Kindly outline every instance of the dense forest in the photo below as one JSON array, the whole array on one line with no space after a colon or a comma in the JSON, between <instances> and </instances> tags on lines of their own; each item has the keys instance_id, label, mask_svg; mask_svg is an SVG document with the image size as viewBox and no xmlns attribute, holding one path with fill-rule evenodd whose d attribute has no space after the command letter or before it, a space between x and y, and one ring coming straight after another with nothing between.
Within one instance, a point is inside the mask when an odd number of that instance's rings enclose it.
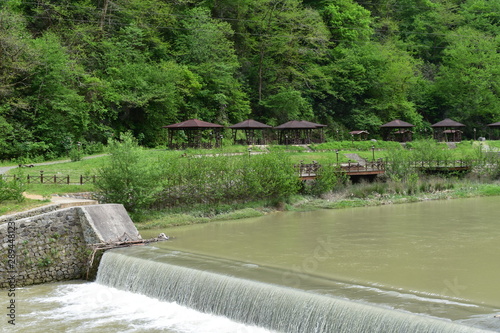
<instances>
[{"instance_id":1,"label":"dense forest","mask_svg":"<svg viewBox=\"0 0 500 333\"><path fill-rule=\"evenodd\" d=\"M0 159L43 155L51 157L65 154L78 142L89 147L121 132L131 131L141 144L152 147L165 143L165 131L162 126L192 118L228 125L250 118L274 125L293 119L302 119L325 123L331 132L362 129L377 133L380 124L398 118L416 125L416 131L423 131L431 124L448 117L468 125L466 132L500 120L500 1L476 0L123 0L0 0Z\"/></svg>"}]
</instances>

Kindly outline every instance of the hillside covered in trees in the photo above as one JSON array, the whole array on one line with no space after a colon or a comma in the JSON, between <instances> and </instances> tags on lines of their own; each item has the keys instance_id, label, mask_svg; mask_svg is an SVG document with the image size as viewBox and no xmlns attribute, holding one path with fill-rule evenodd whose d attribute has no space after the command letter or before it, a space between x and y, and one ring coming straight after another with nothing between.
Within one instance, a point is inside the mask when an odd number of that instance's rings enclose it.
<instances>
[{"instance_id":1,"label":"hillside covered in trees","mask_svg":"<svg viewBox=\"0 0 500 333\"><path fill-rule=\"evenodd\" d=\"M413 123L419 131L448 116L467 125L469 131L500 120L500 1L477 0L94 0L0 0L0 159L39 155L54 156L65 154L76 143L104 142L113 135L129 130L147 147L165 143L165 125L192 118L229 125L250 118L275 125L294 119L304 119L328 124L330 131L361 129L376 132L381 124L397 118Z\"/></svg>"}]
</instances>

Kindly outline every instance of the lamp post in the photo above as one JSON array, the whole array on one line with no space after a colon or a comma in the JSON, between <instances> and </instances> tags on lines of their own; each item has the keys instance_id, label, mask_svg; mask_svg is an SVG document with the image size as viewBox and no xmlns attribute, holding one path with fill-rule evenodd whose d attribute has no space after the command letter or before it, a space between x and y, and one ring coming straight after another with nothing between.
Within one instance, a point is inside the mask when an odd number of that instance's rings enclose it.
<instances>
[{"instance_id":1,"label":"lamp post","mask_svg":"<svg viewBox=\"0 0 500 333\"><path fill-rule=\"evenodd\" d=\"M376 160L374 158L374 152L375 148L373 144L371 148L372 150L372 161Z\"/></svg>"},{"instance_id":2,"label":"lamp post","mask_svg":"<svg viewBox=\"0 0 500 333\"><path fill-rule=\"evenodd\" d=\"M334 152L336 152L336 157L337 167L339 164L339 150L338 149Z\"/></svg>"},{"instance_id":3,"label":"lamp post","mask_svg":"<svg viewBox=\"0 0 500 333\"><path fill-rule=\"evenodd\" d=\"M248 149L248 157L250 157L252 149L250 146Z\"/></svg>"}]
</instances>

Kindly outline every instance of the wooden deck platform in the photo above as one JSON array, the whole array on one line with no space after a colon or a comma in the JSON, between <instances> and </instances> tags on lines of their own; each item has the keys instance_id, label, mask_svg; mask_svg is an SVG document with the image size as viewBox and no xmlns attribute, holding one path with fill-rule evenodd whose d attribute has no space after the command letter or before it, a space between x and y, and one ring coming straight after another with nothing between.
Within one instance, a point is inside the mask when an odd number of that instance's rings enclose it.
<instances>
[{"instance_id":1,"label":"wooden deck platform","mask_svg":"<svg viewBox=\"0 0 500 333\"><path fill-rule=\"evenodd\" d=\"M430 174L435 173L467 172L472 169L471 162L459 161L423 161L419 162L415 162L407 166L421 172ZM374 177L381 174L384 174L386 170L386 163L382 160L378 160L376 161L368 162L364 165L354 162L334 166L338 168L338 173L344 173L350 177ZM301 180L314 180L316 177L321 166L318 162L308 164L300 164L295 166L298 171Z\"/></svg>"},{"instance_id":2,"label":"wooden deck platform","mask_svg":"<svg viewBox=\"0 0 500 333\"><path fill-rule=\"evenodd\" d=\"M381 160L374 162L370 162L365 165L362 165L358 163L352 163L342 164L337 167L339 173L344 173L350 177L373 176L385 173L385 165ZM300 164L295 166L299 172L299 176L301 180L312 180L316 178L318 171L321 166L319 163L313 163L311 164Z\"/></svg>"}]
</instances>

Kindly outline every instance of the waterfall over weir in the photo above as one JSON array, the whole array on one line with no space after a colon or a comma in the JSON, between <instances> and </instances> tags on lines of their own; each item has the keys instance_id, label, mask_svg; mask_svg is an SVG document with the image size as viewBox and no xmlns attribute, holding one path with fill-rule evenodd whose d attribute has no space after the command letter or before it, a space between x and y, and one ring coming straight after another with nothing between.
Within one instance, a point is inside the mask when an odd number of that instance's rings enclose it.
<instances>
[{"instance_id":1,"label":"waterfall over weir","mask_svg":"<svg viewBox=\"0 0 500 333\"><path fill-rule=\"evenodd\" d=\"M127 255L126 251L118 251L112 250L105 253L101 261L97 278L98 283L119 289L141 294L165 301L174 302L207 313L224 316L236 321L250 325L254 325L281 332L295 332L299 333L316 332L385 332L480 332L480 330L446 321L408 313L307 292L300 290L192 268L150 259Z\"/></svg>"}]
</instances>

